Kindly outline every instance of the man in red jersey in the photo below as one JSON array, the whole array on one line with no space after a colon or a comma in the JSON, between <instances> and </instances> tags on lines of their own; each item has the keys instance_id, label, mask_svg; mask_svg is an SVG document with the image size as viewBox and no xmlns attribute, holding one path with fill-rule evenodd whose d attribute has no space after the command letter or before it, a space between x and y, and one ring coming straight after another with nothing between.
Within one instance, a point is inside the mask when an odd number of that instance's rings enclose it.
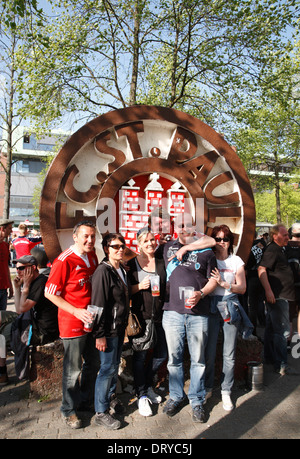
<instances>
[{"instance_id":1,"label":"man in red jersey","mask_svg":"<svg viewBox=\"0 0 300 459\"><path fill-rule=\"evenodd\" d=\"M17 238L13 239L12 244L16 252L16 257L17 259L22 258L22 257L27 255L31 255L31 250L37 245L43 242L41 237L28 237L28 226L23 223L21 223L18 227L19 232L19 236Z\"/></svg>"},{"instance_id":2,"label":"man in red jersey","mask_svg":"<svg viewBox=\"0 0 300 459\"><path fill-rule=\"evenodd\" d=\"M87 308L91 301L91 277L98 265L98 261L94 249L96 232L95 225L91 222L86 220L78 223L73 230L74 245L60 254L58 258L54 260L45 289L45 297L58 307L58 320L60 336L63 340L64 348L63 381L63 392L61 410L65 422L72 428L81 428L81 421L77 416L76 410L93 406L95 381L100 366L99 353L95 346L95 341L92 337L92 333L85 333L84 328L84 322L91 322L92 317ZM80 388L78 382L78 377L82 369ZM81 367L82 357L84 362Z\"/></svg>"}]
</instances>

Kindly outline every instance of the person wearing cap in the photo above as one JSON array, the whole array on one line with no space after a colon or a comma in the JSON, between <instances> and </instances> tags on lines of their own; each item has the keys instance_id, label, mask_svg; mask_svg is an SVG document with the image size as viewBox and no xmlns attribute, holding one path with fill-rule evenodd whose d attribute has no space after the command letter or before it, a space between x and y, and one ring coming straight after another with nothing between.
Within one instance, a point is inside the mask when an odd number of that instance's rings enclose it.
<instances>
[{"instance_id":1,"label":"person wearing cap","mask_svg":"<svg viewBox=\"0 0 300 459\"><path fill-rule=\"evenodd\" d=\"M290 320L291 324L295 317L298 317L297 324L297 331L300 336L300 223L294 223L290 229L291 233L291 237L286 248L286 252L288 259L290 265L293 272L294 279L295 293L295 301L290 303Z\"/></svg>"},{"instance_id":2,"label":"person wearing cap","mask_svg":"<svg viewBox=\"0 0 300 459\"><path fill-rule=\"evenodd\" d=\"M15 306L16 312L8 311L1 311L0 316L0 333L5 336L6 348L10 349L11 328L13 323L19 315L27 312L32 311L31 317L32 321L32 334L30 342L31 345L43 345L54 341L59 338L57 315L57 308L45 297L44 292L45 285L47 281L47 277L39 273L36 258L30 255L15 260L17 274L13 281L15 293ZM0 386L8 382L6 367L6 358L0 359ZM19 356L15 353L15 359L19 359Z\"/></svg>"},{"instance_id":3,"label":"person wearing cap","mask_svg":"<svg viewBox=\"0 0 300 459\"><path fill-rule=\"evenodd\" d=\"M13 220L5 219L1 219L0 222L0 310L7 310L7 299L13 297L13 288L11 280L10 272L9 268L10 256L9 244L8 244L7 240L12 231Z\"/></svg>"}]
</instances>

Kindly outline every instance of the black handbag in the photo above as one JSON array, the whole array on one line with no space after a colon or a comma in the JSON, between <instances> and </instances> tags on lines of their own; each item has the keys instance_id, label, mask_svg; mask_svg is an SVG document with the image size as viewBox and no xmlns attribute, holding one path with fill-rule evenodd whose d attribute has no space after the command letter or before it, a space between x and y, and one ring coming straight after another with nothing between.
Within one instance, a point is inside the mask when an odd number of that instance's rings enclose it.
<instances>
[{"instance_id":1,"label":"black handbag","mask_svg":"<svg viewBox=\"0 0 300 459\"><path fill-rule=\"evenodd\" d=\"M145 330L143 335L141 336L134 337L131 341L131 346L134 351L139 351L148 350L154 348L155 345L157 341L157 335L154 320L154 311L155 299L153 296L152 301L152 316L150 319L146 319L145 321L146 325Z\"/></svg>"}]
</instances>

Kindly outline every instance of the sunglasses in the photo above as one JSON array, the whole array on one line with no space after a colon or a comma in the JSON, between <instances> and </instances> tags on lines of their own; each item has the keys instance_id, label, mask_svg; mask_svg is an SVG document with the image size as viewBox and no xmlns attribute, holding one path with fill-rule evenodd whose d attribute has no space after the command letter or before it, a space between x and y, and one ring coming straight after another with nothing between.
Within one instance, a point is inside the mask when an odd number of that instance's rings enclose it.
<instances>
[{"instance_id":1,"label":"sunglasses","mask_svg":"<svg viewBox=\"0 0 300 459\"><path fill-rule=\"evenodd\" d=\"M179 224L178 227L178 229L182 229L184 228L189 229L193 228L193 225L191 224Z\"/></svg>"},{"instance_id":2,"label":"sunglasses","mask_svg":"<svg viewBox=\"0 0 300 459\"><path fill-rule=\"evenodd\" d=\"M226 242L230 242L229 238L225 237L224 238L216 237L215 238L216 242L222 242L220 241Z\"/></svg>"},{"instance_id":3,"label":"sunglasses","mask_svg":"<svg viewBox=\"0 0 300 459\"><path fill-rule=\"evenodd\" d=\"M113 244L115 245L111 245L107 246L110 247L117 251L121 249L125 250L126 246L125 244Z\"/></svg>"},{"instance_id":4,"label":"sunglasses","mask_svg":"<svg viewBox=\"0 0 300 459\"><path fill-rule=\"evenodd\" d=\"M34 266L32 265L26 265L28 266L24 266L16 267L16 270L21 271L22 271L31 266Z\"/></svg>"}]
</instances>

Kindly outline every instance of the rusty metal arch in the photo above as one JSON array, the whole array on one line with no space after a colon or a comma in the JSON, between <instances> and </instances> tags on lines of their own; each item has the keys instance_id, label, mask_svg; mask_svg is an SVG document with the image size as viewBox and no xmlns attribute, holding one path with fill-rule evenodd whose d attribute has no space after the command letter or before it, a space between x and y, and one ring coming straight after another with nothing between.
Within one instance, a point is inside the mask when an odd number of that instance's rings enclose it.
<instances>
[{"instance_id":1,"label":"rusty metal arch","mask_svg":"<svg viewBox=\"0 0 300 459\"><path fill-rule=\"evenodd\" d=\"M210 226L206 225L207 233L211 233L211 227L217 218L226 218L229 212L232 217L240 220L242 229L238 235L238 248L237 253L246 261L250 250L255 230L255 209L252 191L246 172L241 161L233 148L213 129L198 119L180 111L163 107L145 106L135 106L113 111L97 117L76 131L64 145L50 166L43 187L40 204L40 225L46 251L51 262L64 249L61 245L57 233L61 228L72 228L76 222L84 217L84 204L101 196L113 197L119 187L130 178L130 174L137 175L145 172L159 171L182 182L187 188L193 199L205 195L203 190L207 190L207 198L217 202L209 203L209 208L205 210L205 219L210 219ZM73 160L85 147L98 139L104 146L109 136L108 133L115 129L122 134L127 130L128 138L135 142L130 130L135 122L137 126L137 132L142 132L142 125L152 120L170 123L178 128L178 135L182 137L186 136L191 140L195 136L199 136L211 145L214 150L206 155L209 165L210 155L216 154L225 160L231 171L222 171L205 183L203 189L198 185L204 181L206 167L199 166L199 157L191 157L183 151L176 151L175 146L167 159L160 158L155 143L149 157L140 157L139 146L135 144L135 156L132 161L124 164L116 158L115 167L106 174L99 170L97 185L93 183L87 192L78 192L70 187L77 172ZM212 190L223 181L233 178L239 190L228 197L228 205L216 203L222 198L213 198ZM68 216L65 211L67 204L59 198L61 191L64 187L67 195L78 205L72 217ZM235 205L236 195L239 195L239 205ZM90 216L96 220L97 215ZM203 176L200 180L201 170ZM222 200L226 203L226 197Z\"/></svg>"}]
</instances>

